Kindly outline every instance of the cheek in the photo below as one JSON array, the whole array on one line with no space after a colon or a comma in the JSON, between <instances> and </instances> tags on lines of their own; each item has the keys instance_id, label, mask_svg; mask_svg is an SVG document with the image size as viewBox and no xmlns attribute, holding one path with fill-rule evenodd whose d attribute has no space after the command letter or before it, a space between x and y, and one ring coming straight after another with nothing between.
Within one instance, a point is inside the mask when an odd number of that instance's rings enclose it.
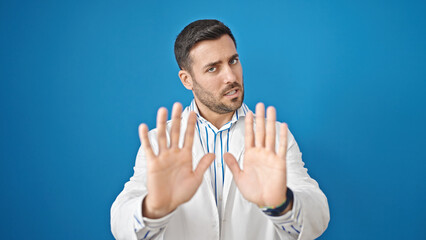
<instances>
[{"instance_id":1,"label":"cheek","mask_svg":"<svg viewBox=\"0 0 426 240\"><path fill-rule=\"evenodd\" d=\"M206 78L205 81L205 85L207 90L211 92L215 93L221 89L221 83L219 79L215 77L210 77L212 78Z\"/></svg>"}]
</instances>

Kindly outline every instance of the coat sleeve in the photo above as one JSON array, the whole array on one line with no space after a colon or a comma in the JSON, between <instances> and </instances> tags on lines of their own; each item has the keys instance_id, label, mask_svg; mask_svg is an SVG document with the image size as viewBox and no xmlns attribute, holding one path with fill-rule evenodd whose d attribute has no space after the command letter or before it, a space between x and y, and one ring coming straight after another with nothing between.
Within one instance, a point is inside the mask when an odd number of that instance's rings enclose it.
<instances>
[{"instance_id":1,"label":"coat sleeve","mask_svg":"<svg viewBox=\"0 0 426 240\"><path fill-rule=\"evenodd\" d=\"M321 190L317 182L309 176L302 160L302 154L290 130L288 133L288 143L286 160L287 170L287 186L293 191L294 197L294 202L292 210L286 213L285 215L277 217L269 217L274 223L280 239L288 239L289 235L295 239L303 240L304 239L310 240L318 237L324 232L328 225L330 217L327 198ZM279 134L277 134L277 139L279 139ZM278 124L276 129L279 129Z\"/></svg>"},{"instance_id":2,"label":"coat sleeve","mask_svg":"<svg viewBox=\"0 0 426 240\"><path fill-rule=\"evenodd\" d=\"M169 219L172 214L170 214L160 219L151 220L147 219L142 216L142 202L147 194L146 179L147 174L146 161L146 157L142 147L140 147L136 159L134 169L134 173L114 202L111 208L111 231L116 239L130 240L149 239L159 239L162 234ZM154 152L158 152L158 147L155 138L156 132L155 131L150 131L149 136Z\"/></svg>"}]
</instances>

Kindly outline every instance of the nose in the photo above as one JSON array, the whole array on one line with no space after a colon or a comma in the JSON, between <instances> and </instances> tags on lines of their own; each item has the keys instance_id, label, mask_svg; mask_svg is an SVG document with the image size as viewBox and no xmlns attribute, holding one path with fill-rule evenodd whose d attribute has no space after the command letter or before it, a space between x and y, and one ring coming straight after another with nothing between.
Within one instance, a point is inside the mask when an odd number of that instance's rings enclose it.
<instances>
[{"instance_id":1,"label":"nose","mask_svg":"<svg viewBox=\"0 0 426 240\"><path fill-rule=\"evenodd\" d=\"M235 73L233 68L230 66L226 66L223 73L224 74L223 77L225 83L227 84L232 83L237 81L237 77L236 73Z\"/></svg>"}]
</instances>

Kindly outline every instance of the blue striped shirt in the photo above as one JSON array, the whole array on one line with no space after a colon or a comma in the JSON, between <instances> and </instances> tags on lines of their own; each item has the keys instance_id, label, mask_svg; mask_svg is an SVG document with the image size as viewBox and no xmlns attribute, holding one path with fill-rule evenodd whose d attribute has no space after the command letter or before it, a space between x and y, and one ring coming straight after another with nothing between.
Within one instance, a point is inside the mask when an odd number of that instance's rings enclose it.
<instances>
[{"instance_id":1,"label":"blue striped shirt","mask_svg":"<svg viewBox=\"0 0 426 240\"><path fill-rule=\"evenodd\" d=\"M206 119L201 116L194 99L191 103L184 111L193 111L197 114L196 130L198 133L199 139L194 139L194 141L200 141L201 144L205 153L215 153L215 160L209 168L208 171L210 174L212 182L211 182L215 197L216 204L218 209L222 209L222 204L223 186L225 179L225 174L226 164L223 158L223 154L229 151L229 143L232 136L233 125L241 118L243 120L247 112L250 111L246 104L243 103L240 108L236 110L230 121L218 129ZM220 217L222 211L218 211Z\"/></svg>"},{"instance_id":2,"label":"blue striped shirt","mask_svg":"<svg viewBox=\"0 0 426 240\"><path fill-rule=\"evenodd\" d=\"M235 111L230 121L218 129L211 123L201 116L194 100L185 108L184 113L194 111L197 116L196 127L197 137L193 140L199 142L204 153L215 153L215 160L210 166L206 173L211 182L211 188L215 197L220 222L224 216L224 210L222 198L226 193L224 189L225 180L229 181L232 178L223 158L224 153L229 151L234 152L236 142L244 141L238 133L239 126L238 121L244 121L246 114L251 110L243 103L241 107ZM301 232L303 224L303 212L301 202L297 194L294 196L293 209L281 216L274 217L266 216L275 224L276 228L281 229L279 233L284 239L296 239ZM168 214L160 219L150 219L142 216L142 205L140 201L133 213L134 232L139 239L153 239L159 236L166 228L167 224L173 213ZM290 164L293 168L288 168L292 173L293 178L295 174L299 174L307 175L303 179L310 179L306 172L301 159L301 154L296 142L290 132L290 152L288 156L293 156L288 159L294 163ZM139 150L137 161L146 161ZM143 177L147 173L137 174L136 170L141 168L135 168L135 174L131 181L135 176ZM236 222L232 222L233 229L229 228L227 231L233 231ZM299 169L293 170L295 164L300 165ZM246 216L258 219L256 215ZM130 186L139 186L139 184L129 185ZM314 184L318 187L316 182L312 180ZM174 213L178 215L184 213ZM225 176L226 171L228 175ZM221 228L222 224L218 226Z\"/></svg>"}]
</instances>

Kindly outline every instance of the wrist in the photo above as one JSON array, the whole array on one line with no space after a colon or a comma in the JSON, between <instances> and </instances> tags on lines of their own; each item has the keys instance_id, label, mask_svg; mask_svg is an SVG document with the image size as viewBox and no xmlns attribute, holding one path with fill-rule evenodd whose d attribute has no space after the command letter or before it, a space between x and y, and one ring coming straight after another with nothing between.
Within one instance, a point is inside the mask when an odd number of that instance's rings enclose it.
<instances>
[{"instance_id":1,"label":"wrist","mask_svg":"<svg viewBox=\"0 0 426 240\"><path fill-rule=\"evenodd\" d=\"M266 214L270 216L279 216L284 214L291 210L293 206L293 191L292 193L291 189L287 188L285 200L280 204L276 206L267 206L261 207L262 211Z\"/></svg>"},{"instance_id":2,"label":"wrist","mask_svg":"<svg viewBox=\"0 0 426 240\"><path fill-rule=\"evenodd\" d=\"M150 203L150 199L147 194L143 200L142 203L142 213L143 217L146 217L152 219L158 219L163 217L167 215L173 211L174 210L170 210L166 207L155 207L151 204Z\"/></svg>"},{"instance_id":3,"label":"wrist","mask_svg":"<svg viewBox=\"0 0 426 240\"><path fill-rule=\"evenodd\" d=\"M293 209L293 205L294 199L292 198L289 203L286 209L285 209L279 214L280 216L285 214L291 210Z\"/></svg>"}]
</instances>

